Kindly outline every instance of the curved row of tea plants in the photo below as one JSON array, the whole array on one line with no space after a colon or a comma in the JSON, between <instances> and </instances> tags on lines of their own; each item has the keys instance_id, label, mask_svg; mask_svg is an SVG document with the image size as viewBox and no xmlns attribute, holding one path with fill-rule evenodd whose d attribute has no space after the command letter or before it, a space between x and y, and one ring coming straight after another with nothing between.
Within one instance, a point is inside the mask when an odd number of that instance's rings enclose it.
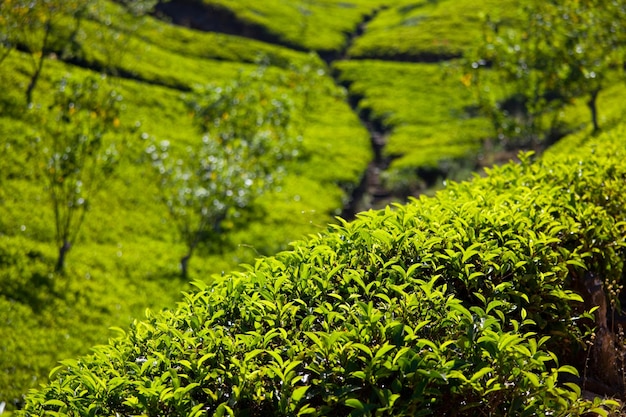
<instances>
[{"instance_id":1,"label":"curved row of tea plants","mask_svg":"<svg viewBox=\"0 0 626 417\"><path fill-rule=\"evenodd\" d=\"M355 31L365 16L372 14L375 10L390 2L383 0L349 0L345 1L329 0L318 1L302 0L287 2L276 0L268 0L261 3L251 0L246 0L234 2L225 0L202 0L204 4L228 9L235 15L237 19L249 25L254 25L264 28L271 34L276 37L279 42L306 50L314 50L323 53L337 53L343 49L347 42L348 34Z\"/></svg>"},{"instance_id":2,"label":"curved row of tea plants","mask_svg":"<svg viewBox=\"0 0 626 417\"><path fill-rule=\"evenodd\" d=\"M95 347L93 355L63 362L51 372L52 383L29 395L23 415L217 415L352 415L414 416L419 415L580 415L592 409L601 414L607 412L581 397L581 387L575 383L577 374L615 384L611 378L623 370L623 363L615 359L612 370L583 366L603 360L601 348L585 352L585 342L591 343L590 329L607 333L606 304L591 314L591 293L574 289L605 289L601 296L617 307L626 251L626 162L623 127L581 147L573 154L555 154L537 162L522 154L522 164L507 164L469 182L453 183L430 199L423 197L404 206L362 213L356 221L333 226L325 233L294 243L292 250L261 259L241 273L231 273L198 283L177 309L149 315L105 346Z\"/></svg>"},{"instance_id":3,"label":"curved row of tea plants","mask_svg":"<svg viewBox=\"0 0 626 417\"><path fill-rule=\"evenodd\" d=\"M364 34L355 40L348 50L348 55L353 58L420 61L430 62L458 58L468 49L473 47L481 41L482 33L481 15L500 16L504 19L510 19L515 16L514 2L507 1L484 0L477 2L470 0L424 0L390 4L391 7L381 11L368 23Z\"/></svg>"},{"instance_id":4,"label":"curved row of tea plants","mask_svg":"<svg viewBox=\"0 0 626 417\"><path fill-rule=\"evenodd\" d=\"M347 85L351 95L361 98L358 103L358 111L380 124L382 130L388 132L387 142L382 155L391 161L387 175L389 186L397 189L403 187L402 182L406 180L415 182L420 179L414 174L416 168L440 170L445 173L444 165L453 161L466 159L468 154L480 153L483 139L489 135L490 127L486 119L471 114L468 110L474 102L469 90L464 89L454 71L439 64L422 63L391 62L376 60L346 60L335 62L334 68L338 73L339 80Z\"/></svg>"},{"instance_id":5,"label":"curved row of tea plants","mask_svg":"<svg viewBox=\"0 0 626 417\"><path fill-rule=\"evenodd\" d=\"M388 188L410 195L413 188L421 188L421 180L415 173L416 169L424 169L444 176L454 171L465 171L474 167L456 166L460 160L473 159L490 131L487 119L474 117L467 111L474 103L470 92L460 82L460 75L443 70L438 64L385 62L379 60L402 61L406 60L439 61L461 56L466 49L473 47L482 38L480 12L501 12L505 7L490 1L479 4L465 1L452 4L448 1L395 2L375 1L338 3L334 1L308 3L302 1L279 5L272 1L256 7L244 1L236 4L220 0L210 0L203 3L228 7L241 21L260 25L273 33L280 33L292 43L322 52L329 50L339 51L343 45L347 47L345 60L334 62L339 82L345 84L354 99L363 99L357 104L362 118L382 125L383 130L390 133L383 157L394 159L386 176ZM340 17L343 22L343 32L351 32L354 41L330 43L328 45L299 43L297 26L316 28L315 42L324 42L330 32L340 40L345 38L345 34L335 30L335 19ZM369 7L371 20L365 19L359 30L355 19ZM325 14L319 14L322 10L334 12L332 20ZM317 28L323 15L323 28ZM288 18L289 23L281 23Z\"/></svg>"},{"instance_id":6,"label":"curved row of tea plants","mask_svg":"<svg viewBox=\"0 0 626 417\"><path fill-rule=\"evenodd\" d=\"M242 224L231 226L218 254L204 249L191 272L195 276L229 270L262 254L272 254L287 247L288 242L318 230L340 213L351 189L357 186L371 156L368 134L325 72L324 63L317 64L309 55L281 47L229 35L203 33L173 26L148 16L137 33L116 33L116 27L93 17L84 19L74 45L76 56L65 62L60 43L52 43L56 54L46 54L45 65L32 96L35 108L47 108L62 78L77 80L96 75L102 68L125 77L108 77L123 98L119 132L128 139L115 175L107 179L106 187L92 200L77 242L69 255L65 276L53 273L55 254L54 218L44 183L38 178L32 143L37 127L30 119L24 96L32 69L29 53L13 49L0 66L0 166L0 340L0 401L8 410L22 406L24 392L44 381L49 369L62 359L87 354L90 346L107 341L110 326L126 326L148 307L158 309L174 304L188 284L178 278L178 262L184 251L166 207L158 201L158 189L146 157L147 137L172 143L172 155L184 157L186 149L202 140L185 103L186 95L199 84L227 85L234 77L256 70L262 57L272 78L292 82L285 94L309 110L293 116L302 139L301 158L289 164L282 187L260 197ZM122 44L128 53L112 54ZM310 78L298 70L308 65ZM113 8L116 4L98 1Z\"/></svg>"},{"instance_id":7,"label":"curved row of tea plants","mask_svg":"<svg viewBox=\"0 0 626 417\"><path fill-rule=\"evenodd\" d=\"M509 146L517 147L528 146L519 128L520 120L533 120L545 141L553 141L570 132L588 128L592 121L583 111L590 95L567 84L565 90L578 91L578 96L562 100L562 105L555 110L547 105L541 117L523 116L529 107L511 109L512 104L531 91L521 91L513 80L525 71L523 62L528 59L516 51L515 42L532 45L533 31L529 32L516 5L507 1L425 1L394 4L376 14L363 28L363 33L356 37L346 52L346 60L335 63L341 81L347 84L352 97L359 100L358 109L371 120L382 124L389 137L383 153L391 162L385 175L388 187L400 194L411 194L423 186L419 177L427 183L434 181L435 177L462 178L478 165L490 166L493 152ZM623 75L602 74L602 89L595 89L594 100L599 97L600 104L592 107L599 112L600 124L620 120L624 112L623 103L604 88L624 94ZM485 50L493 49L493 38L499 30L503 38L510 29L518 30L523 40L510 41L510 56L507 60L504 47L495 54L502 54L512 74L508 81L504 80L494 65L486 65ZM581 57L576 69L593 76L603 61ZM610 33L621 33L605 25L598 25L607 30L607 38L612 39ZM562 64L560 59L538 59L545 62L552 61ZM567 36L586 38L578 32L571 34ZM558 47L546 54L556 56ZM596 65L593 70L586 71L586 65ZM561 45L555 35L554 45ZM565 6L576 10L574 3ZM618 63L607 67L622 67ZM478 75L478 68L486 68ZM479 49L484 54L477 58ZM620 56L619 51L614 51L614 56ZM556 96L564 95L551 91Z\"/></svg>"}]
</instances>

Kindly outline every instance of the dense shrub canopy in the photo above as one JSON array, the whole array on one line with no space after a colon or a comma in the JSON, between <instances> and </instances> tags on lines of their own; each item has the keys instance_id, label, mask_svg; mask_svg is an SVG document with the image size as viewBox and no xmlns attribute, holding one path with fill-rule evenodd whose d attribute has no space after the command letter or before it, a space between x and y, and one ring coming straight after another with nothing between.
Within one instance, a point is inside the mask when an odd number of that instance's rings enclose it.
<instances>
[{"instance_id":1,"label":"dense shrub canopy","mask_svg":"<svg viewBox=\"0 0 626 417\"><path fill-rule=\"evenodd\" d=\"M574 155L555 154L532 163L529 155L522 155L522 163L493 168L485 177L450 185L432 198L422 198L404 206L363 213L356 221L332 227L328 232L294 244L292 250L262 259L241 271L196 284L199 290L187 294L177 309L149 315L90 356L64 362L51 372L52 383L30 394L24 413L29 416L58 411L59 415L396 415L577 415L594 406L580 399L580 387L560 381L560 377L577 375L577 353L584 350L588 327L604 328L582 303L589 294L575 292L592 273L603 280L603 285L620 285L625 247L626 198L621 190L626 176L625 148L616 138L623 130L585 145ZM606 291L616 302L619 293Z\"/></svg>"},{"instance_id":2,"label":"dense shrub canopy","mask_svg":"<svg viewBox=\"0 0 626 417\"><path fill-rule=\"evenodd\" d=\"M209 129L198 131L187 103L198 85L228 86L236 75L267 66L261 90L278 88L280 102L293 104L292 135L303 138L297 160L282 157L282 183L252 200L236 199L246 210L232 209L201 248L189 274L206 279L179 310L148 317L94 356L65 363L53 372L51 384L30 396L27 414L193 414L192 411L243 414L531 413L589 408L576 402L577 389L563 382L588 382L593 378L622 390L623 337L611 309L620 305L621 197L614 198L621 177L593 168L596 178L618 178L611 187L585 176L572 201L560 182L563 175L528 182L528 191L515 178L536 175L527 162L523 172L494 173L512 184L455 185L436 198L369 214L236 274L209 276L288 248L287 242L318 231L342 212L347 216L440 184L442 178L463 178L478 166L489 166L501 142L489 140L488 120L479 115L470 90L474 78L457 66L481 36L482 12L514 29L519 22L512 0L0 0L0 414L24 407L24 392L40 384L60 358L83 357L95 343L106 343L110 326L127 327L146 307L156 310L180 300L180 291L193 287L178 277L178 261L187 253L173 218L157 202L159 180L149 174L145 138L169 144L169 157L184 164ZM50 150L62 165L79 155L31 117L54 109L54 93L61 79L82 80L106 74L112 88L125 98L108 122L106 184L94 199L83 194L90 187L85 179L74 181L47 168ZM42 205L46 177L69 194L70 212L87 214L78 238L55 240L55 208ZM598 96L601 127L622 117L624 85L616 73ZM581 130L588 119L583 98L554 114L558 134ZM242 112L241 103L228 103L208 122L249 124L250 112ZM78 119L82 127L93 126L98 112L80 112L74 99L66 105L64 119ZM537 384L561 376L558 387L535 395ZM206 184L199 194L215 202L205 190L231 192L224 184ZM509 83L494 91L494 101L507 100ZM173 19L160 20L148 10L155 4ZM265 176L240 172L240 185ZM169 23L195 24L212 32L200 32ZM67 248L73 247L67 268L61 268ZM180 319L191 311L195 325ZM486 82L495 71L480 71ZM595 326L594 344L586 335Z\"/></svg>"}]
</instances>

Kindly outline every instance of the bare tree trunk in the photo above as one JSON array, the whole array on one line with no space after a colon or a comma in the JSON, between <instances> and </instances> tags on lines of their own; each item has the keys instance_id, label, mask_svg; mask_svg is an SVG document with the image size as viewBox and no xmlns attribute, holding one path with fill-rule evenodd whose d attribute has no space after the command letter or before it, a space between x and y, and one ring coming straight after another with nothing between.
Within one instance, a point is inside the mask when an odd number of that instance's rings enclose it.
<instances>
[{"instance_id":1,"label":"bare tree trunk","mask_svg":"<svg viewBox=\"0 0 626 417\"><path fill-rule=\"evenodd\" d=\"M589 295L590 305L598 307L595 313L596 328L592 354L593 371L596 377L603 383L610 387L619 387L623 389L623 382L618 367L619 362L616 351L615 334L608 328L608 324L609 305L603 283L601 278L590 272L586 272L584 280L584 284Z\"/></svg>"},{"instance_id":2,"label":"bare tree trunk","mask_svg":"<svg viewBox=\"0 0 626 417\"><path fill-rule=\"evenodd\" d=\"M198 244L199 240L199 236L195 236L194 242L188 245L188 251L186 255L182 257L180 261L181 273L181 277L186 280L188 279L189 267L189 261L191 258L195 249Z\"/></svg>"},{"instance_id":3,"label":"bare tree trunk","mask_svg":"<svg viewBox=\"0 0 626 417\"><path fill-rule=\"evenodd\" d=\"M591 94L590 98L587 104L590 110L593 126L593 134L598 133L600 129L599 127L597 109L597 99L599 94L599 90L594 90Z\"/></svg>"},{"instance_id":4,"label":"bare tree trunk","mask_svg":"<svg viewBox=\"0 0 626 417\"><path fill-rule=\"evenodd\" d=\"M187 280L188 278L188 267L189 261L192 255L193 254L189 253L188 254L182 257L180 262L181 270L181 275L183 279Z\"/></svg>"},{"instance_id":5,"label":"bare tree trunk","mask_svg":"<svg viewBox=\"0 0 626 417\"><path fill-rule=\"evenodd\" d=\"M67 241L65 241L63 245L59 248L59 255L57 261L56 267L55 268L55 272L60 273L64 273L66 254L67 256L67 254L71 248L71 244Z\"/></svg>"},{"instance_id":6,"label":"bare tree trunk","mask_svg":"<svg viewBox=\"0 0 626 417\"><path fill-rule=\"evenodd\" d=\"M50 34L52 30L52 26L50 22L46 22L45 34L41 50L41 54L38 59L36 66L26 91L26 101L28 105L32 102L32 98L33 92L36 86L44 66L45 59L48 47L48 42Z\"/></svg>"}]
</instances>

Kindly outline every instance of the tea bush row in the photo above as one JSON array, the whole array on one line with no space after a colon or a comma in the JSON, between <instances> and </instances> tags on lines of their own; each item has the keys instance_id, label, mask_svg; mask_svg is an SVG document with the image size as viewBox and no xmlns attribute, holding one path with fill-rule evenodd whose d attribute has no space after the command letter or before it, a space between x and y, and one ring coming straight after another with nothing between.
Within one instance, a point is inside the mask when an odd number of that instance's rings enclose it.
<instances>
[{"instance_id":1,"label":"tea bush row","mask_svg":"<svg viewBox=\"0 0 626 417\"><path fill-rule=\"evenodd\" d=\"M44 381L47 372L58 360L86 353L91 345L105 342L109 336L108 326L125 326L148 307L159 309L178 300L178 294L187 284L176 279L178 260L185 250L175 237L175 227L163 206L158 205L156 183L142 157L146 153L142 133L171 143L182 156L186 148L201 139L184 104L184 93L199 83L225 83L239 72L255 68L257 42L243 47L240 39L223 35L221 57L199 47L202 41L216 39L149 19L144 30L128 41L129 52L119 63L118 71L134 79L109 77L121 91L125 106L120 125L133 129L116 176L112 178L107 189L95 197L79 239L70 256L67 275L63 278L51 273L54 217L47 204L44 184L36 177L31 143L36 127L28 118L23 95L28 83L30 56L16 49L0 65L0 79L5 88L0 96L0 161L0 212L0 310L7 311L7 320L0 320L0 339L12 341L3 345L0 355L0 400L10 409L20 406L24 392ZM329 76L321 75L308 98L311 109L299 122L306 156L290 164L283 188L260 199L244 226L233 229L219 254L205 252L192 271L194 276L229 270L259 254L274 253L287 247L287 242L318 230L340 212L351 188L356 187L371 157L369 137ZM61 54L47 61L33 97L36 105L47 106L62 76L77 79L94 74L93 70L73 64L92 64L96 69L106 65L106 55L91 43L100 24L86 19L81 26L86 35L77 37L86 51L82 62L63 62ZM293 77L292 68L309 61L309 56L265 44L259 51L268 53L273 76ZM242 62L226 61L231 58L242 55ZM158 47L160 34L169 39ZM186 48L176 48L191 36ZM304 100L294 90L288 95ZM75 304L74 296L87 304Z\"/></svg>"},{"instance_id":2,"label":"tea bush row","mask_svg":"<svg viewBox=\"0 0 626 417\"><path fill-rule=\"evenodd\" d=\"M293 244L292 250L258 260L242 272L216 276L205 282L196 282L197 290L186 294L177 309L149 315L106 345L95 348L93 355L66 361L51 371L51 383L30 394L23 415L252 415L390 415L581 415L590 410L605 414L599 403L582 400L580 386L561 381L562 376L584 374L565 352L583 350L594 318L581 304L586 294L573 291L585 273L593 273L606 284L621 284L626 243L626 198L623 191L626 168L623 138L625 127L567 154L561 153L532 163L529 154L521 155L522 164L511 163L489 171L486 177L449 185L431 198L423 197L404 206L362 213L354 222L331 226L329 231Z\"/></svg>"},{"instance_id":3,"label":"tea bush row","mask_svg":"<svg viewBox=\"0 0 626 417\"><path fill-rule=\"evenodd\" d=\"M333 66L340 82L347 86L350 96L358 101L357 110L368 119L374 121L386 135L386 145L381 152L390 163L384 177L389 188L399 192L416 187L420 180L415 172L434 172L449 178L463 177L465 170L474 170L478 158L483 158L483 164L490 165L492 147L500 146L494 138L494 129L489 120L475 111L476 100L471 89L461 84L464 75L460 67L461 60L454 60L443 64L427 63L389 62L371 59L336 61ZM607 126L613 126L623 119L624 107L621 98L625 90L624 82L616 81L600 94L598 100L599 120ZM556 116L552 113L549 118L558 120L558 127L562 132L585 131L585 123L589 124L585 106L585 97L572 101L565 111ZM498 95L507 90L507 86L499 86Z\"/></svg>"},{"instance_id":4,"label":"tea bush row","mask_svg":"<svg viewBox=\"0 0 626 417\"><path fill-rule=\"evenodd\" d=\"M482 22L481 15L497 16L506 19L514 18L512 2L487 0L476 2L465 0L439 0L435 1L424 0L420 1L390 4L388 8L379 12L366 26L363 36L358 37L348 50L349 57L365 59L407 60L411 61L430 62L457 58L482 39Z\"/></svg>"},{"instance_id":5,"label":"tea bush row","mask_svg":"<svg viewBox=\"0 0 626 417\"><path fill-rule=\"evenodd\" d=\"M358 110L371 120L378 122L383 130L388 132L387 142L382 155L391 161L387 175L390 187L397 188L403 177L416 177L415 172L417 168L439 169L448 161L465 158L480 151L483 139L490 134L490 127L486 118L474 116L466 110L472 107L473 99L469 91L463 87L456 72L452 69L439 64L425 63L388 62L373 60L336 61L334 68L338 73L339 80L347 85L351 95L359 99Z\"/></svg>"},{"instance_id":6,"label":"tea bush row","mask_svg":"<svg viewBox=\"0 0 626 417\"><path fill-rule=\"evenodd\" d=\"M384 0L353 0L343 1L331 0L317 1L299 0L286 3L278 0L269 0L260 4L252 0L233 2L222 0L202 0L205 4L220 8L226 8L231 10L239 20L248 24L262 27L280 42L295 48L306 50L313 50L324 53L336 53L342 50L347 42L347 34L356 31L359 24L366 16L371 14L378 8L388 3Z\"/></svg>"}]
</instances>

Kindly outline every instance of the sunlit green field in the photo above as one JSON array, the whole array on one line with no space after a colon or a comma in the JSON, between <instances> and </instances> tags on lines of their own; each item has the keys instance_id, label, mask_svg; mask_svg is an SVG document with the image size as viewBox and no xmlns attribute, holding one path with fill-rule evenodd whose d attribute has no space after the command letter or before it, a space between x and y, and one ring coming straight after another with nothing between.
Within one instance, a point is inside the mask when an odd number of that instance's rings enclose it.
<instances>
[{"instance_id":1,"label":"sunlit green field","mask_svg":"<svg viewBox=\"0 0 626 417\"><path fill-rule=\"evenodd\" d=\"M123 152L123 161L114 176L94 198L76 246L69 253L66 277L51 273L56 255L52 209L43 182L37 177L30 143L37 134L22 100L30 69L28 55L15 51L0 65L0 77L5 88L1 96L2 112L0 118L2 174L0 197L0 279L3 287L0 298L0 336L4 341L0 356L0 400L10 404L29 388L44 382L48 371L58 360L86 353L90 346L107 341L110 326L126 326L133 317L141 317L146 308L158 309L175 304L188 284L180 279L178 263L185 250L165 206L158 199L156 180L145 157L146 137L172 142L175 153L202 139L184 102L185 95L197 85L211 84L219 85L258 67L257 61L267 61L274 76L289 77L293 70L310 60L307 54L237 37L192 31L149 19L141 33L126 40L130 52L115 62L116 71L132 77L110 80L125 99L121 123L130 138ZM282 249L291 241L321 229L339 214L371 157L368 134L329 77L322 74L309 98L310 114L298 115L303 147L300 158L291 164L281 188L259 199L245 224L234 226L219 252L201 252L191 261L191 278L210 280L211 274L236 268L239 263ZM91 73L88 69L48 59L34 96L35 106L45 106L63 76L77 78ZM106 49L86 48L83 63L97 67L107 64ZM84 21L85 44L99 27L99 22Z\"/></svg>"},{"instance_id":2,"label":"sunlit green field","mask_svg":"<svg viewBox=\"0 0 626 417\"><path fill-rule=\"evenodd\" d=\"M260 2L253 0L203 0L204 4L223 6L233 11L241 20L264 27L269 32L285 43L309 50L315 50L325 52L338 52L347 44L347 34L354 31L365 16L372 14L375 10L391 2L383 0L350 0L346 1L326 0L303 0L293 1L271 0Z\"/></svg>"},{"instance_id":3,"label":"sunlit green field","mask_svg":"<svg viewBox=\"0 0 626 417\"><path fill-rule=\"evenodd\" d=\"M435 166L442 160L448 158L458 158L479 150L481 146L481 142L489 133L488 123L485 119L472 116L469 109L472 103L471 93L461 83L459 75L453 69L442 64L414 63L397 63L371 60L338 62L334 67L339 71L341 80L350 83L350 92L364 98L359 102L359 108L370 113L372 118L379 121L389 133L388 142L384 150L385 155L393 159L390 167L400 169L410 167Z\"/></svg>"},{"instance_id":4,"label":"sunlit green field","mask_svg":"<svg viewBox=\"0 0 626 417\"><path fill-rule=\"evenodd\" d=\"M368 24L364 35L355 40L348 52L352 58L372 58L398 60L425 60L430 61L458 57L482 39L482 19L486 16L506 20L514 19L515 3L508 0L504 1L486 0L479 2L468 0L423 0L410 2L389 2L389 7L382 11Z\"/></svg>"},{"instance_id":5,"label":"sunlit green field","mask_svg":"<svg viewBox=\"0 0 626 417\"><path fill-rule=\"evenodd\" d=\"M394 1L384 0L202 0L206 5L227 9L242 22L263 29L276 43L180 27L148 16L136 32L115 32L117 22L109 23L91 17L82 21L76 41L81 55L67 60L59 49L49 53L30 108L23 97L33 68L31 55L22 50L12 51L0 65L0 280L0 401L10 409L18 407L25 391L47 381L48 372L61 360L86 354L93 345L106 343L114 326L126 328L133 319L143 317L146 309L158 310L174 307L191 284L180 278L179 262L186 249L167 210L158 197L157 179L145 153L149 140L170 142L173 155L183 158L187 147L202 139L185 100L197 86L212 84L216 89L263 66L268 72L267 84L282 85L281 93L306 109L293 116L302 144L298 157L286 164L286 175L276 189L260 197L241 220L227 224L223 239L199 250L191 261L190 279L208 282L255 259L290 247L290 242L315 234L334 224L362 180L374 155L365 122L382 131L387 139L381 155L391 163L382 177L391 189L421 181L417 173L430 170L442 175L467 174L485 154L484 143L494 135L489 121L475 112L475 96L463 81L466 74L461 58L482 38L481 23L488 14L515 25L512 2L453 0ZM52 272L57 254L52 207L33 150L38 127L33 123L32 111L49 106L62 77L79 78L108 71L107 80L124 96L120 133L127 137L121 164L91 203L78 240L69 253L65 276ZM608 129L625 116L623 79L619 73L599 97L600 122ZM562 150L589 137L588 111L583 98L573 101L559 119L573 136L555 147ZM300 83L311 83L305 97L298 89ZM116 11L119 5L106 1L103 7ZM303 68L315 68L303 80Z\"/></svg>"}]
</instances>

